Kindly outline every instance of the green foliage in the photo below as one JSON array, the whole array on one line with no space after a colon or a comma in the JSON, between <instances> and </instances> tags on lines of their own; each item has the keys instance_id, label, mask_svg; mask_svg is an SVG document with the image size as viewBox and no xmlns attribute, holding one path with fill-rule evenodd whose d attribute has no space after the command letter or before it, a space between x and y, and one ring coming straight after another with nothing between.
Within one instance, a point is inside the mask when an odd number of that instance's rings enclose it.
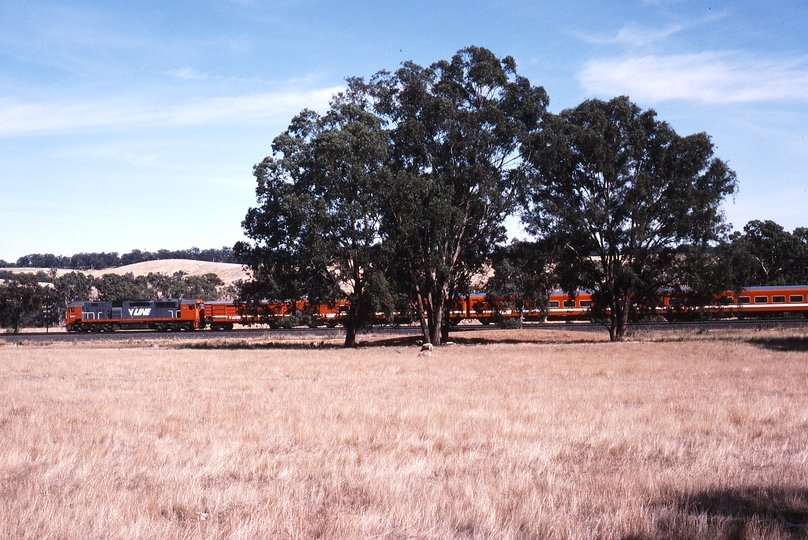
<instances>
[{"instance_id":1,"label":"green foliage","mask_svg":"<svg viewBox=\"0 0 808 540\"><path fill-rule=\"evenodd\" d=\"M494 317L495 322L499 328L504 329L520 329L522 326L522 321L519 317L507 316L499 314Z\"/></svg>"},{"instance_id":2,"label":"green foliage","mask_svg":"<svg viewBox=\"0 0 808 540\"><path fill-rule=\"evenodd\" d=\"M488 280L487 287L489 302L497 309L513 309L520 313L519 322L521 322L525 309L540 309L545 317L547 312L547 294L553 283L553 277L548 270L552 260L552 247L545 242L515 241L507 246L500 246L495 249L491 258L494 275ZM507 305L497 305L504 301Z\"/></svg>"},{"instance_id":3,"label":"green foliage","mask_svg":"<svg viewBox=\"0 0 808 540\"><path fill-rule=\"evenodd\" d=\"M516 186L522 178L519 166L519 145L527 133L536 128L548 102L545 92L517 74L512 57L498 58L485 48L471 47L459 51L450 61L439 61L426 68L407 61L396 73L379 72L368 82L356 77L348 80L348 91L336 97L325 117L306 110L293 119L289 129L273 141L273 155L255 167L259 207L250 209L242 225L252 244L236 244L236 257L252 266L254 281L243 288L244 298L336 298L344 287L351 300L346 345L352 344L355 328L374 322L374 312L392 306L401 291L429 312L425 340L440 344L447 297L468 287L468 275L481 268L492 247L506 238L502 220L515 209Z\"/></svg>"},{"instance_id":4,"label":"green foliage","mask_svg":"<svg viewBox=\"0 0 808 540\"><path fill-rule=\"evenodd\" d=\"M546 115L543 129L534 135L524 151L532 170L532 180L526 193L526 215L532 232L565 248L559 252L558 266L568 288L593 288L610 309L610 337L622 340L631 309L632 297L647 295L665 286L679 246L689 243L693 248L707 249L721 238L726 230L720 210L721 200L736 190L735 174L720 160L713 157L712 143L705 133L681 137L666 123L658 121L653 110L643 111L624 96L608 101L590 100L556 115Z\"/></svg>"},{"instance_id":5,"label":"green foliage","mask_svg":"<svg viewBox=\"0 0 808 540\"><path fill-rule=\"evenodd\" d=\"M288 130L273 140L273 155L264 159L254 170L258 185L256 191L259 207L249 209L243 225L252 243L238 243L235 247L236 256L250 265L254 279L242 289L242 299L255 301L264 298L315 298L332 299L349 296L351 300L346 327L346 346L354 346L357 329L370 323L373 303L386 292L380 270L385 265L379 228L382 196L389 186L388 140L378 117L367 110L360 96L350 92L335 97L327 114L322 117L311 111L304 111L292 120Z\"/></svg>"},{"instance_id":6,"label":"green foliage","mask_svg":"<svg viewBox=\"0 0 808 540\"><path fill-rule=\"evenodd\" d=\"M224 285L220 278L214 273L210 273L199 276L187 276L185 272L179 271L171 275L159 273L150 273L145 276L135 276L131 273L121 274L104 274L100 279L96 279L92 282L97 291L99 299L108 301L140 299L187 298L201 298L205 300L216 300L220 299L219 288ZM90 298L89 294L78 299Z\"/></svg>"},{"instance_id":7,"label":"green foliage","mask_svg":"<svg viewBox=\"0 0 808 540\"><path fill-rule=\"evenodd\" d=\"M41 308L36 315L35 321L35 325L48 328L57 325L62 318L64 313L61 294L52 287L40 287L41 303Z\"/></svg>"},{"instance_id":8,"label":"green foliage","mask_svg":"<svg viewBox=\"0 0 808 540\"><path fill-rule=\"evenodd\" d=\"M443 326L446 298L463 289L468 274L481 267L487 254L505 238L503 219L514 211L516 188L521 179L518 157L521 142L529 132L536 129L548 102L544 88L531 86L527 79L517 75L513 57L498 58L486 48L470 47L460 51L449 61L439 61L426 68L407 61L396 73L379 72L366 84L357 78L349 81L352 90L372 96L376 112L389 124L394 175L385 197L383 229L387 240L386 246L398 262L397 284L409 283L408 290L421 304L426 301L429 327L424 339L438 345L444 337Z\"/></svg>"},{"instance_id":9,"label":"green foliage","mask_svg":"<svg viewBox=\"0 0 808 540\"><path fill-rule=\"evenodd\" d=\"M138 280L131 272L123 275L115 274L105 274L99 279L94 280L94 284L98 292L98 299L104 301L115 301L137 299L147 299L148 295L146 283L142 276Z\"/></svg>"},{"instance_id":10,"label":"green foliage","mask_svg":"<svg viewBox=\"0 0 808 540\"><path fill-rule=\"evenodd\" d=\"M742 274L744 285L786 285L803 284L808 282L808 231L801 227L790 233L774 222L753 220L745 226L743 234L735 233L731 238L731 242L726 251L735 261L737 271Z\"/></svg>"},{"instance_id":11,"label":"green foliage","mask_svg":"<svg viewBox=\"0 0 808 540\"><path fill-rule=\"evenodd\" d=\"M278 328L290 329L296 327L303 326L314 327L315 325L313 317L310 313L306 313L300 310L295 310L290 316L281 318L276 323Z\"/></svg>"},{"instance_id":12,"label":"green foliage","mask_svg":"<svg viewBox=\"0 0 808 540\"><path fill-rule=\"evenodd\" d=\"M207 273L200 276L187 276L184 280L186 289L179 298L201 298L204 300L216 300L220 298L219 288L224 286L224 282L220 279L218 275L214 273Z\"/></svg>"},{"instance_id":13,"label":"green foliage","mask_svg":"<svg viewBox=\"0 0 808 540\"><path fill-rule=\"evenodd\" d=\"M7 281L0 286L0 326L12 329L14 333L18 332L20 327L35 322L42 303L43 292L34 275L25 273L16 274L14 279Z\"/></svg>"},{"instance_id":14,"label":"green foliage","mask_svg":"<svg viewBox=\"0 0 808 540\"><path fill-rule=\"evenodd\" d=\"M57 278L54 283L54 287L60 296L62 308L74 301L90 299L92 296L94 285L94 277L78 272L69 272Z\"/></svg>"}]
</instances>

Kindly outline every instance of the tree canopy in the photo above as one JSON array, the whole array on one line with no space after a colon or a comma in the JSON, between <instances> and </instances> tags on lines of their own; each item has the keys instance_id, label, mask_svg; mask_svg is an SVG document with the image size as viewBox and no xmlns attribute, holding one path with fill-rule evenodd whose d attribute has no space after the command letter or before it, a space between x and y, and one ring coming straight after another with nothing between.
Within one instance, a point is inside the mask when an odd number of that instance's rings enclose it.
<instances>
[{"instance_id":1,"label":"tree canopy","mask_svg":"<svg viewBox=\"0 0 808 540\"><path fill-rule=\"evenodd\" d=\"M33 274L24 273L18 275L13 279L0 284L0 326L13 329L14 334L18 332L20 327L26 325L26 323L33 322L42 304L42 290Z\"/></svg>"},{"instance_id":2,"label":"tree canopy","mask_svg":"<svg viewBox=\"0 0 808 540\"><path fill-rule=\"evenodd\" d=\"M560 261L561 266L575 265L576 271L567 273L567 288L591 288L597 292L602 304L609 308L611 339L620 340L624 336L633 297L663 287L678 246L685 244L707 247L720 239L727 232L719 204L737 189L735 175L722 160L713 157L713 146L708 135L702 133L681 137L667 123L657 120L655 110L642 110L625 96L608 101L588 100L575 108L545 116L542 129L534 134L522 152L530 168L531 181L526 191L524 217L531 231L539 237L553 236L566 249Z\"/></svg>"},{"instance_id":3,"label":"tree canopy","mask_svg":"<svg viewBox=\"0 0 808 540\"><path fill-rule=\"evenodd\" d=\"M389 250L395 253L401 275L420 306L425 304L428 320L422 320L426 341L439 345L444 337L443 324L448 297L459 291L468 272L481 266L492 249L506 238L503 220L515 210L517 187L521 178L519 150L526 135L537 128L549 100L543 88L532 86L527 79L517 74L513 57L497 58L489 49L470 47L460 51L449 61L439 61L426 68L407 61L396 73L379 72L366 84L360 80L352 80L351 88L371 96L375 111L388 122L394 175L386 196L383 228Z\"/></svg>"},{"instance_id":4,"label":"tree canopy","mask_svg":"<svg viewBox=\"0 0 808 540\"><path fill-rule=\"evenodd\" d=\"M273 154L256 166L254 172L258 185L256 192L259 206L250 209L243 223L246 234L253 242L236 244L236 254L251 267L255 280L244 289L247 297L296 299L305 296L323 301L346 297L350 299L346 328L345 346L354 346L357 329L373 322L374 313L390 300L384 275L384 254L381 248L381 202L390 184L388 135L382 130L381 120L366 108L361 97L349 92L335 97L327 114L322 117L311 111L304 111L292 120L288 130L273 140Z\"/></svg>"},{"instance_id":5,"label":"tree canopy","mask_svg":"<svg viewBox=\"0 0 808 540\"><path fill-rule=\"evenodd\" d=\"M548 246L554 246L554 279L570 290L592 287L609 317L611 339L623 338L633 298L647 295L682 278L682 260L706 262L727 230L719 204L737 189L735 175L714 153L709 136L703 133L681 137L652 110L643 111L625 96L608 101L590 100L557 115L547 113L548 94L517 74L513 57L499 58L485 48L469 47L426 68L409 61L394 72L380 71L368 80L350 77L346 92L336 97L325 117L304 110L273 143L273 154L255 167L259 207L250 209L242 226L253 243L238 243L235 254L253 268L254 281L245 287L245 295L286 298L349 296L360 311L395 302L396 292L411 299L427 342L439 345L446 337L444 322L451 296L469 289L469 277L495 259L498 267L493 286L513 291L508 275L530 286L532 297L553 281L544 271ZM530 268L523 255L536 249L526 245L502 252L506 233L502 222L520 207L530 231L542 242L540 270ZM349 317L348 346L363 320L356 312ZM376 292L365 295L367 285Z\"/></svg>"},{"instance_id":6,"label":"tree canopy","mask_svg":"<svg viewBox=\"0 0 808 540\"><path fill-rule=\"evenodd\" d=\"M483 263L485 255L506 237L501 221L514 210L519 171L519 147L526 134L536 128L547 103L546 93L516 74L513 58L500 59L486 49L471 46L458 52L450 61L439 61L426 68L407 61L396 73L379 72L368 81L358 78L349 79L346 93L337 97L324 117L304 110L273 143L273 154L256 167L258 207L250 209L242 226L253 243L238 243L235 253L252 267L255 280L244 289L248 294L275 295L285 298L335 295L346 282L351 303L346 345L351 345L356 327L371 320L362 315L396 301L393 288L415 298L416 314L420 318L426 341L440 345L447 298L463 283L462 275Z\"/></svg>"}]
</instances>

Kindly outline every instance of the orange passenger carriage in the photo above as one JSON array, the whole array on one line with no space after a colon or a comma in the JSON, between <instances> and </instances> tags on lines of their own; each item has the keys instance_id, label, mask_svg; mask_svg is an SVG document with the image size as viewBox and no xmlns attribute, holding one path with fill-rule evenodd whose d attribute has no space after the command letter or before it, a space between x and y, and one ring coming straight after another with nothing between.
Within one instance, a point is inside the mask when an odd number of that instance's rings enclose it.
<instances>
[{"instance_id":1,"label":"orange passenger carriage","mask_svg":"<svg viewBox=\"0 0 808 540\"><path fill-rule=\"evenodd\" d=\"M705 307L706 312L730 312L739 318L752 317L762 317L803 315L808 317L808 286L769 286L765 287L750 287L743 290L739 293L733 292L727 292L723 297L724 302L718 305Z\"/></svg>"},{"instance_id":2,"label":"orange passenger carriage","mask_svg":"<svg viewBox=\"0 0 808 540\"><path fill-rule=\"evenodd\" d=\"M721 318L760 318L804 316L808 317L808 285L798 285L796 286L762 286L748 287L739 291L725 291L716 295L711 300L692 303L689 298L695 294L689 292L677 294L670 293L663 295L663 305L657 312L669 320L686 319L694 319L702 317Z\"/></svg>"}]
</instances>

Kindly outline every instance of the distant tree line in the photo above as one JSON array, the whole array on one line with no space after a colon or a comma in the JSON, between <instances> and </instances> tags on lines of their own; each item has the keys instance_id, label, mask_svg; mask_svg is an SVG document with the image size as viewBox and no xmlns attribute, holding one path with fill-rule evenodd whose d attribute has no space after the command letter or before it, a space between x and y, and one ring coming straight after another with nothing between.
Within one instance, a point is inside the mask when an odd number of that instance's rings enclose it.
<instances>
[{"instance_id":1,"label":"distant tree line","mask_svg":"<svg viewBox=\"0 0 808 540\"><path fill-rule=\"evenodd\" d=\"M750 222L743 228L743 232L736 232L730 235L729 241L718 247L718 251L726 261L727 272L733 272L732 279L735 285L753 286L758 285L792 285L808 283L808 228L800 227L791 232L786 231L781 225L769 220L763 221L755 220Z\"/></svg>"},{"instance_id":2,"label":"distant tree line","mask_svg":"<svg viewBox=\"0 0 808 540\"><path fill-rule=\"evenodd\" d=\"M183 259L212 262L237 263L232 248L226 247L219 249L201 249L193 247L185 250L170 250L162 249L155 252L135 250L119 256L118 252L104 253L80 253L69 256L64 256L49 254L31 254L22 256L13 264L0 259L0 267L35 268L53 268L83 270L95 270L119 267L142 262L170 259Z\"/></svg>"},{"instance_id":3,"label":"distant tree line","mask_svg":"<svg viewBox=\"0 0 808 540\"><path fill-rule=\"evenodd\" d=\"M201 298L205 301L236 298L238 292L237 287L225 285L215 272L193 277L181 271L170 275L159 273L150 273L144 276L134 276L131 272L122 275L110 273L97 278L80 272L70 272L57 277L56 271L32 273L4 271L0 276L0 326L16 333L20 328L30 326L37 327L54 326L63 320L66 307L73 301L86 300L114 301L119 300L177 298Z\"/></svg>"}]
</instances>

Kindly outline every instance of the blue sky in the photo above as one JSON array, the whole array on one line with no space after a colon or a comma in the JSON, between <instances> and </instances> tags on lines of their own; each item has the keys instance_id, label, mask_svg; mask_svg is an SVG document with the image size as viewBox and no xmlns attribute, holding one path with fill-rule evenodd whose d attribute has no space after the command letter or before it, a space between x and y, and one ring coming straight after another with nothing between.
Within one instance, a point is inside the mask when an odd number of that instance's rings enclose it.
<instances>
[{"instance_id":1,"label":"blue sky","mask_svg":"<svg viewBox=\"0 0 808 540\"><path fill-rule=\"evenodd\" d=\"M789 230L808 225L808 39L808 4L804 2L651 0L542 2L514 1L394 1L226 0L107 2L3 0L0 11L0 258L12 262L26 253L72 254L83 251L118 251L222 247L242 239L241 220L255 202L252 166L270 153L271 141L303 107L322 111L348 75L368 77L380 69L395 70L405 59L426 65L473 44L516 59L520 73L547 90L554 113L593 97L607 99L624 93L643 108L653 108L682 135L704 131L712 136L717 156L727 161L737 174L741 191L724 205L727 219L738 230L751 219L772 219Z\"/></svg>"}]
</instances>

